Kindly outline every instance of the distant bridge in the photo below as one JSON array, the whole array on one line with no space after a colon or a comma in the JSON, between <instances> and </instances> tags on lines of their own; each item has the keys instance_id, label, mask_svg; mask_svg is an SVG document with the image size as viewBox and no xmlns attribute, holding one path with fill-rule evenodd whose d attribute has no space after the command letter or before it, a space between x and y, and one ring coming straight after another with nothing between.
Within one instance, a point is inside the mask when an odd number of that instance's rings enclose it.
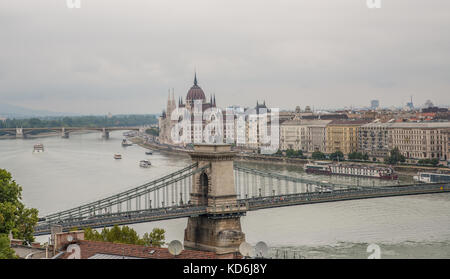
<instances>
[{"instance_id":1,"label":"distant bridge","mask_svg":"<svg viewBox=\"0 0 450 279\"><path fill-rule=\"evenodd\" d=\"M0 128L0 132L8 133L9 134L14 135L18 138L26 138L26 135L34 131L50 131L59 132L63 138L68 138L70 133L76 131L98 131L102 133L102 137L106 139L109 138L109 134L111 131L126 130L143 131L144 127L139 127L133 126L135 127L51 127L29 128Z\"/></svg>"},{"instance_id":2,"label":"distant bridge","mask_svg":"<svg viewBox=\"0 0 450 279\"><path fill-rule=\"evenodd\" d=\"M306 204L373 198L450 192L450 183L416 184L384 186L375 186L371 187L337 184L287 176L248 168L234 164L234 175L237 198L235 203L204 206L190 203L194 175L206 172L211 166L195 163L182 169L134 188L111 196L70 209L47 215L39 221L35 229L35 235L41 235L50 234L52 226L59 225L65 231L75 228L99 228L117 225L123 225L205 215L212 219L231 218L245 215L247 211Z\"/></svg>"}]
</instances>

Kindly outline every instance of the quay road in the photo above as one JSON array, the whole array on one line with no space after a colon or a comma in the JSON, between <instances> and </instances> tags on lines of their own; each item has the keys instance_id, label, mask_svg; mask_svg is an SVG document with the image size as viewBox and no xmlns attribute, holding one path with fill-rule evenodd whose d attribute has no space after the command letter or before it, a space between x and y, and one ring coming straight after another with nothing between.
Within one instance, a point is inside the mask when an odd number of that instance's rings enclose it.
<instances>
[{"instance_id":1,"label":"quay road","mask_svg":"<svg viewBox=\"0 0 450 279\"><path fill-rule=\"evenodd\" d=\"M314 192L261 197L256 197L238 200L235 206L220 207L212 209L205 206L184 205L169 207L125 212L110 214L93 215L88 217L64 219L53 223L48 223L44 221L39 222L35 229L34 235L43 235L50 234L51 225L61 225L63 230L67 231L75 227L80 229L85 227L100 228L116 225L122 225L189 217L207 214L214 218L226 218L230 216L245 215L245 211L249 211L279 207L318 203L362 199L425 194L441 193L450 192L450 183L435 183L433 184L425 184L401 186L356 188L343 190L326 190L319 192Z\"/></svg>"}]
</instances>

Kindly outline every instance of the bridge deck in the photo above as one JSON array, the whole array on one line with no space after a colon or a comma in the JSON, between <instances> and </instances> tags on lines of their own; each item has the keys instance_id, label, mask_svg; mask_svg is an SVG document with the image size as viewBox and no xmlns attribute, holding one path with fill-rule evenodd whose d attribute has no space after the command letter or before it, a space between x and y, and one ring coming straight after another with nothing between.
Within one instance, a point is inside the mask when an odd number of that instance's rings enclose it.
<instances>
[{"instance_id":1,"label":"bridge deck","mask_svg":"<svg viewBox=\"0 0 450 279\"><path fill-rule=\"evenodd\" d=\"M271 196L267 197L256 197L238 200L238 204L245 204L245 210L255 210L296 205L362 199L412 195L450 192L450 183L437 183L433 184L427 184L403 186L395 186L379 188L375 187L372 189L365 188L316 192ZM35 228L35 235L42 235L49 234L51 225L56 224L62 226L65 231L75 227L80 228L88 227L95 228L100 228L116 225L123 225L164 220L194 216L211 213L211 208L207 208L203 206L193 206L186 205L180 206L152 209L90 216L79 218L70 218L58 221L46 222L40 222ZM221 214L225 215L235 213L235 212L227 212L227 209L220 213L220 207L214 209L214 214ZM245 212L237 212L238 213L245 214Z\"/></svg>"}]
</instances>

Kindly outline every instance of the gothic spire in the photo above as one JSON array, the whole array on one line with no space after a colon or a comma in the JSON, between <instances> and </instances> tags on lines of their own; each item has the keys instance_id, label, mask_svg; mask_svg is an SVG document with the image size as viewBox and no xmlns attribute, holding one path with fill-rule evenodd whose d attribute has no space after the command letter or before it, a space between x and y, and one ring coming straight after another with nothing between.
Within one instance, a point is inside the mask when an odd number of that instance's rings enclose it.
<instances>
[{"instance_id":1,"label":"gothic spire","mask_svg":"<svg viewBox=\"0 0 450 279\"><path fill-rule=\"evenodd\" d=\"M196 73L195 71L194 84L196 87L197 85L197 80Z\"/></svg>"}]
</instances>

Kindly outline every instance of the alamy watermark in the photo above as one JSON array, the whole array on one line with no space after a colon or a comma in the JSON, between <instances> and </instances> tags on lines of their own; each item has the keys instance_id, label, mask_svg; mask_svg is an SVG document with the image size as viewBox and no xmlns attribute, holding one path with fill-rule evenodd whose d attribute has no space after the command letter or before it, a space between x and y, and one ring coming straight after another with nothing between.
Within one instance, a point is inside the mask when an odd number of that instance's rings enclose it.
<instances>
[{"instance_id":1,"label":"alamy watermark","mask_svg":"<svg viewBox=\"0 0 450 279\"><path fill-rule=\"evenodd\" d=\"M380 8L381 8L381 0L366 0L366 4L369 9ZM67 7L71 9L76 8L81 8L81 0L66 0Z\"/></svg>"},{"instance_id":2,"label":"alamy watermark","mask_svg":"<svg viewBox=\"0 0 450 279\"><path fill-rule=\"evenodd\" d=\"M178 144L192 144L207 143L211 144L224 143L234 143L237 145L251 145L258 146L263 154L272 154L278 151L279 147L279 108L260 108L256 109L252 108L246 109L239 107L227 108L224 112L221 108L214 107L203 110L202 100L195 100L193 110L189 110L184 107L179 107L171 112L171 120L176 122L171 131L170 135L173 143Z\"/></svg>"},{"instance_id":3,"label":"alamy watermark","mask_svg":"<svg viewBox=\"0 0 450 279\"><path fill-rule=\"evenodd\" d=\"M377 8L381 8L381 0L367 0L366 3L368 8L371 9Z\"/></svg>"},{"instance_id":4,"label":"alamy watermark","mask_svg":"<svg viewBox=\"0 0 450 279\"><path fill-rule=\"evenodd\" d=\"M81 0L66 0L67 7L71 9L76 8L81 8Z\"/></svg>"},{"instance_id":5,"label":"alamy watermark","mask_svg":"<svg viewBox=\"0 0 450 279\"><path fill-rule=\"evenodd\" d=\"M381 259L381 248L376 244L369 244L366 250L367 253L371 253L370 254L368 257L368 259Z\"/></svg>"}]
</instances>

